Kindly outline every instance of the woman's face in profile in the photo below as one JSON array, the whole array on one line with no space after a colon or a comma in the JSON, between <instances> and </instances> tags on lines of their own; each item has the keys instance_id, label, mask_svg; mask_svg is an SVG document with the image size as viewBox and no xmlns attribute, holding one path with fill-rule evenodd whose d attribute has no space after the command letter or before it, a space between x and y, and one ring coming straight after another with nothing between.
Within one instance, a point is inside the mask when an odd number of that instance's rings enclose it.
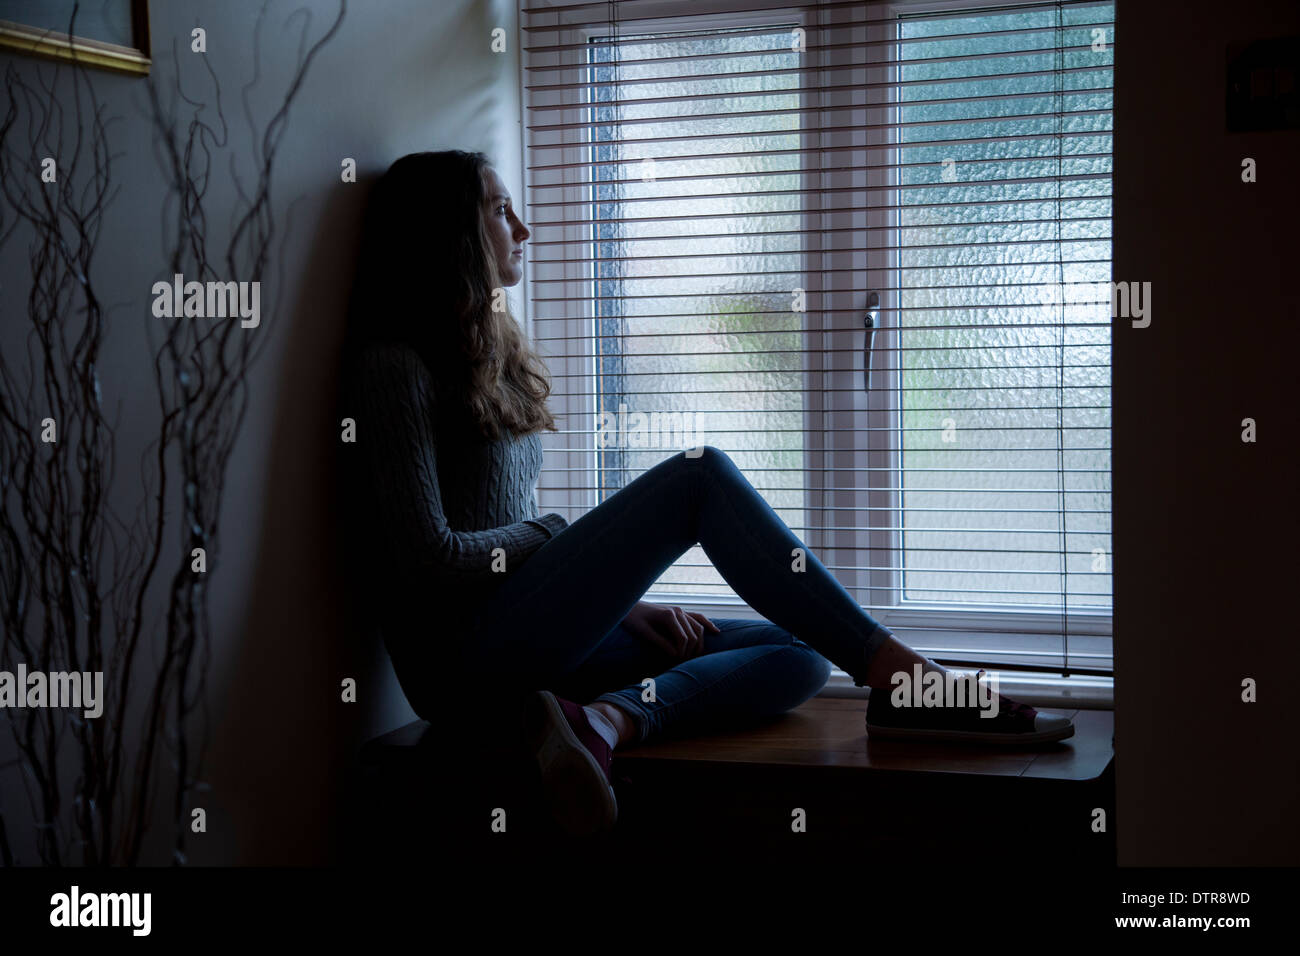
<instances>
[{"instance_id":1,"label":"woman's face in profile","mask_svg":"<svg viewBox=\"0 0 1300 956\"><path fill-rule=\"evenodd\" d=\"M523 272L522 244L531 234L514 212L508 190L494 169L489 166L484 169L484 179L487 186L484 214L487 233L491 240L502 280L506 286L513 286L521 281Z\"/></svg>"}]
</instances>

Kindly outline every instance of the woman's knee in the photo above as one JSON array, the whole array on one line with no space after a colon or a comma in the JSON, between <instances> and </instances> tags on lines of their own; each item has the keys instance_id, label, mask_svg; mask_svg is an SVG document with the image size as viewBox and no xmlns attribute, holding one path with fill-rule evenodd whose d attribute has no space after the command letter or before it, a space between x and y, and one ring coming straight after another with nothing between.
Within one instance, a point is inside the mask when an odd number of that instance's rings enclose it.
<instances>
[{"instance_id":1,"label":"woman's knee","mask_svg":"<svg viewBox=\"0 0 1300 956\"><path fill-rule=\"evenodd\" d=\"M734 463L726 453L715 446L709 445L701 445L687 450L682 453L684 461L708 468L716 468L730 465L734 467Z\"/></svg>"},{"instance_id":2,"label":"woman's knee","mask_svg":"<svg viewBox=\"0 0 1300 956\"><path fill-rule=\"evenodd\" d=\"M771 713L783 713L800 705L815 695L827 684L831 671L831 665L829 661L808 645L796 639L792 639L791 643L768 655L767 659L778 676L776 680L779 690L775 686L767 710Z\"/></svg>"},{"instance_id":3,"label":"woman's knee","mask_svg":"<svg viewBox=\"0 0 1300 956\"><path fill-rule=\"evenodd\" d=\"M791 648L799 653L801 671L807 679L807 685L810 689L807 696L811 697L820 691L827 683L831 674L832 668L831 662L810 646L800 641L796 640Z\"/></svg>"},{"instance_id":4,"label":"woman's knee","mask_svg":"<svg viewBox=\"0 0 1300 956\"><path fill-rule=\"evenodd\" d=\"M707 475L710 483L726 486L730 486L746 480L743 474L730 456L724 451L712 445L702 445L683 453L682 466L691 469L698 474Z\"/></svg>"}]
</instances>

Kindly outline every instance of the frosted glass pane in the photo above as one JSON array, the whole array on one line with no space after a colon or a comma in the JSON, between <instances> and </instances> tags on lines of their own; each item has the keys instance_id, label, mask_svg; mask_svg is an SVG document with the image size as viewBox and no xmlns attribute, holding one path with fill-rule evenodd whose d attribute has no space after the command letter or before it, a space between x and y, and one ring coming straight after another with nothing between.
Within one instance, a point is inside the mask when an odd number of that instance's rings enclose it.
<instances>
[{"instance_id":1,"label":"frosted glass pane","mask_svg":"<svg viewBox=\"0 0 1300 956\"><path fill-rule=\"evenodd\" d=\"M801 227L801 196L774 194L802 187L802 155L785 151L800 147L800 123L797 114L752 115L759 111L793 110L799 107L798 76L772 73L800 65L787 28L769 33L622 36L617 49L618 71L609 63L611 46L595 47L591 69L599 90L592 136L596 143L594 203L597 273L597 410L615 423L613 444L600 449L599 476L602 499L681 448L710 443L727 451L782 518L797 529L805 524L803 317L791 310L790 289L804 284L799 235L763 235ZM733 593L696 547L668 570L653 588L718 597ZM645 83L635 82L684 72L683 62L621 62L707 54L713 58L690 61L691 78ZM617 137L621 128L626 136L668 138L661 143L623 143ZM615 100L666 98L659 104L621 104ZM618 128L615 116L623 121L662 120ZM658 157L702 153L688 161ZM729 94L753 91L763 95L734 97ZM717 99L681 100L714 93ZM701 146L697 136L716 137Z\"/></svg>"},{"instance_id":2,"label":"frosted glass pane","mask_svg":"<svg viewBox=\"0 0 1300 956\"><path fill-rule=\"evenodd\" d=\"M1080 287L1110 281L1110 221L1110 189L1110 90L1111 52L1090 50L1091 28L1070 26L1113 17L1113 6L1064 11L1064 30L944 39L952 34L1055 26L1057 12L1051 9L900 21L901 37L935 39L903 44L899 110L900 126L900 219L901 454L903 599L906 603L1110 607L1110 336L1108 299ZM923 59L984 54L1017 50L1019 55L926 63ZM1058 41L1086 48L1058 55L1052 48ZM1035 76L989 77L989 73L1042 72ZM1057 74L1057 66L1091 68ZM1061 176L1097 177L1063 183Z\"/></svg>"}]
</instances>

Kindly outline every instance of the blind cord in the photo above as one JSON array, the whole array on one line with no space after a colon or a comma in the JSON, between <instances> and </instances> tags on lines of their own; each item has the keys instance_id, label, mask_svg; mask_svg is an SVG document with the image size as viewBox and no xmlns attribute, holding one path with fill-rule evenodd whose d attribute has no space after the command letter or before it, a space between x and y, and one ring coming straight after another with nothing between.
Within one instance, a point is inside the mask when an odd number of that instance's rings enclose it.
<instances>
[{"instance_id":1,"label":"blind cord","mask_svg":"<svg viewBox=\"0 0 1300 956\"><path fill-rule=\"evenodd\" d=\"M1065 344L1066 340L1063 254L1062 249L1062 198L1064 103L1064 38L1062 5L1059 1L1056 6L1056 25L1055 76L1056 86L1055 107L1057 175L1056 188L1056 248L1058 272L1057 299L1059 304L1060 344L1058 359L1057 420L1058 508L1061 584L1061 629L1064 678L1070 676L1068 621L1068 545L1065 478L1064 393L1065 383Z\"/></svg>"}]
</instances>

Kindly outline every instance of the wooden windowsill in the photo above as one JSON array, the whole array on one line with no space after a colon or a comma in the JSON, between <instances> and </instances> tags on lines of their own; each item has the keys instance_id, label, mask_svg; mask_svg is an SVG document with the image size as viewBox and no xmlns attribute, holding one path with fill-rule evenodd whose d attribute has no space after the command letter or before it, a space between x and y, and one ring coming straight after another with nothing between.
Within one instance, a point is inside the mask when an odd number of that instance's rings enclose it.
<instances>
[{"instance_id":1,"label":"wooden windowsill","mask_svg":"<svg viewBox=\"0 0 1300 956\"><path fill-rule=\"evenodd\" d=\"M756 728L615 750L614 771L654 772L654 768L763 767L788 771L798 768L838 768L840 772L870 771L900 774L952 774L1082 781L1097 779L1112 760L1113 712L1097 710L1045 710L1070 716L1077 728L1074 737L1037 749L1027 749L896 740L870 740L864 726L865 702L841 698L814 697L798 708ZM428 749L437 748L428 723L420 719L367 742L362 754L364 762L394 765L419 765Z\"/></svg>"},{"instance_id":2,"label":"wooden windowsill","mask_svg":"<svg viewBox=\"0 0 1300 956\"><path fill-rule=\"evenodd\" d=\"M1043 708L1046 712L1069 715L1077 727L1074 737L1037 749L1025 749L892 740L870 740L864 726L865 702L839 698L814 697L796 709L760 727L690 739L657 743L614 752L615 770L650 769L658 762L680 765L759 765L771 767L825 767L910 773L967 774L1082 781L1095 779L1104 772L1112 757L1113 712Z\"/></svg>"}]
</instances>

